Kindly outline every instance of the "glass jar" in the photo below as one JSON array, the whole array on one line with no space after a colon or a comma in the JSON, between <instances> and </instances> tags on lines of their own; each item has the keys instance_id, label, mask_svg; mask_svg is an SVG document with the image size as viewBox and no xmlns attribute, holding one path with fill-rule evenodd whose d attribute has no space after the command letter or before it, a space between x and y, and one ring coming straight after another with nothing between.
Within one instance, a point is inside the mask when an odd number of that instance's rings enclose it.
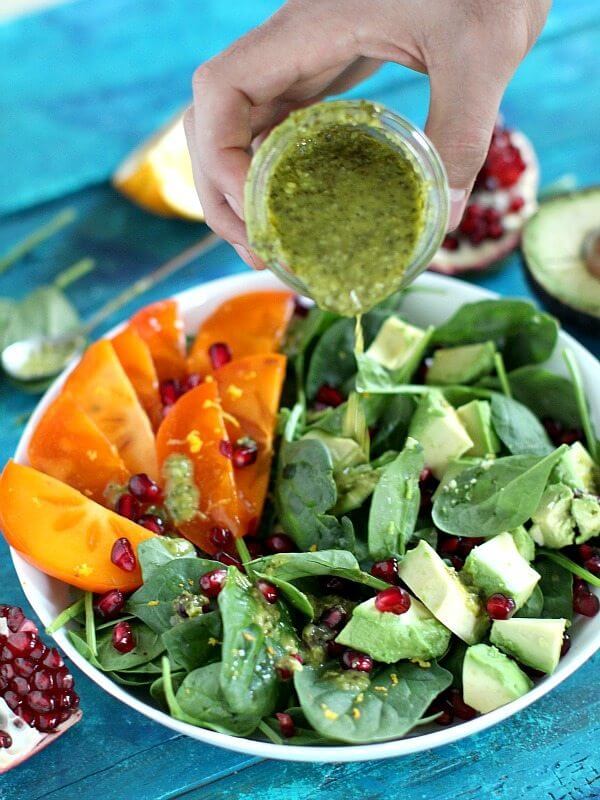
<instances>
[{"instance_id":1,"label":"glass jar","mask_svg":"<svg viewBox=\"0 0 600 800\"><path fill-rule=\"evenodd\" d=\"M383 106L360 100L342 100L313 105L294 113L270 132L253 157L245 188L245 214L250 246L258 252L268 266L281 280L298 293L310 297L310 289L293 271L293 266L284 264L283 250L276 230L269 220L269 184L279 158L306 135L340 124L355 127L385 143L409 160L421 181L424 201L423 225L401 279L401 283L390 287L390 293L409 284L428 267L445 236L449 214L449 193L446 173L441 159L433 145L423 132L406 119Z\"/></svg>"}]
</instances>

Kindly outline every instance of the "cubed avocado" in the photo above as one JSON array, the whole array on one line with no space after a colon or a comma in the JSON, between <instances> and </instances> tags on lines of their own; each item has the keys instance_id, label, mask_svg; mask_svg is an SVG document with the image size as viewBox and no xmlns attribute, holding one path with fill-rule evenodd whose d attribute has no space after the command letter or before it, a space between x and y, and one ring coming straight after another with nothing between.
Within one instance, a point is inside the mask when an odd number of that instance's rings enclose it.
<instances>
[{"instance_id":1,"label":"cubed avocado","mask_svg":"<svg viewBox=\"0 0 600 800\"><path fill-rule=\"evenodd\" d=\"M367 350L366 355L391 371L399 370L410 362L416 367L421 359L431 334L430 330L426 331L408 324L396 316L389 316L381 326L375 338Z\"/></svg>"},{"instance_id":2,"label":"cubed avocado","mask_svg":"<svg viewBox=\"0 0 600 800\"><path fill-rule=\"evenodd\" d=\"M550 484L545 490L540 500L538 507L532 516L533 525L530 529L530 535L537 544L550 548L559 549L573 543L575 524L571 514L571 509L573 497L573 492L566 484Z\"/></svg>"},{"instance_id":3,"label":"cubed avocado","mask_svg":"<svg viewBox=\"0 0 600 800\"><path fill-rule=\"evenodd\" d=\"M472 448L466 452L466 456L485 456L497 453L500 448L500 443L493 429L491 421L491 406L488 401L480 400L474 400L457 408L457 413L474 444Z\"/></svg>"},{"instance_id":4,"label":"cubed avocado","mask_svg":"<svg viewBox=\"0 0 600 800\"><path fill-rule=\"evenodd\" d=\"M427 542L421 540L416 548L408 551L399 565L399 574L401 578L411 590L440 622L468 644L480 641L485 634L489 625L489 620L477 595L464 585L455 570L447 565Z\"/></svg>"},{"instance_id":5,"label":"cubed avocado","mask_svg":"<svg viewBox=\"0 0 600 800\"><path fill-rule=\"evenodd\" d=\"M441 657L448 648L451 635L450 631L434 617L418 599L412 597L410 608L403 614L378 611L374 597L355 607L350 620L337 637L336 642L366 653L376 660L385 663L394 663L403 659L415 659L426 661Z\"/></svg>"},{"instance_id":6,"label":"cubed avocado","mask_svg":"<svg viewBox=\"0 0 600 800\"><path fill-rule=\"evenodd\" d=\"M479 344L473 344L450 348L437 349L433 355L433 361L427 372L426 383L432 385L470 384L493 371L494 366L495 346L493 342L489 341Z\"/></svg>"},{"instance_id":7,"label":"cubed avocado","mask_svg":"<svg viewBox=\"0 0 600 800\"><path fill-rule=\"evenodd\" d=\"M572 502L571 511L574 522L577 528L577 533L574 541L578 544L582 543L593 537L600 536L600 502L597 496L585 495L581 497L575 497Z\"/></svg>"},{"instance_id":8,"label":"cubed avocado","mask_svg":"<svg viewBox=\"0 0 600 800\"><path fill-rule=\"evenodd\" d=\"M461 576L464 580L475 587L483 597L487 598L496 593L501 593L512 598L515 602L517 609L524 605L540 579L539 573L534 570L518 551L515 541L509 532L505 532L494 537L472 549L465 561Z\"/></svg>"},{"instance_id":9,"label":"cubed avocado","mask_svg":"<svg viewBox=\"0 0 600 800\"><path fill-rule=\"evenodd\" d=\"M459 458L473 446L473 442L466 431L454 408L446 401L441 392L431 391L421 397L410 423L408 435L419 441L423 448L425 465L430 468L437 479L441 478L450 463Z\"/></svg>"},{"instance_id":10,"label":"cubed avocado","mask_svg":"<svg viewBox=\"0 0 600 800\"><path fill-rule=\"evenodd\" d=\"M597 493L600 488L600 478L598 468L584 446L579 442L574 442L562 457L554 469L552 475L551 483L562 483L573 489L580 490L593 494Z\"/></svg>"},{"instance_id":11,"label":"cubed avocado","mask_svg":"<svg viewBox=\"0 0 600 800\"><path fill-rule=\"evenodd\" d=\"M512 618L505 620L495 620L492 625L490 636L490 641L506 654L512 656L525 665L550 675L555 670L560 658L564 634L567 623L567 619Z\"/></svg>"},{"instance_id":12,"label":"cubed avocado","mask_svg":"<svg viewBox=\"0 0 600 800\"><path fill-rule=\"evenodd\" d=\"M532 688L533 683L515 662L495 647L482 644L477 644L468 648L463 663L463 698L466 703L482 713L486 713L509 703L524 695Z\"/></svg>"},{"instance_id":13,"label":"cubed avocado","mask_svg":"<svg viewBox=\"0 0 600 800\"><path fill-rule=\"evenodd\" d=\"M535 543L527 530L522 526L519 527L509 532L515 543L517 549L523 558L530 562L535 558Z\"/></svg>"}]
</instances>

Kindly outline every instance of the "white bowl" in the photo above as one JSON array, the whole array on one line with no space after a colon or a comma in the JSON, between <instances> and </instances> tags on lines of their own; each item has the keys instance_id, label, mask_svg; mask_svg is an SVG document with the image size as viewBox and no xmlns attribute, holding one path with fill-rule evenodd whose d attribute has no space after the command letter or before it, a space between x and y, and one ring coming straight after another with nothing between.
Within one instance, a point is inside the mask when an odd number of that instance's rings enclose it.
<instances>
[{"instance_id":1,"label":"white bowl","mask_svg":"<svg viewBox=\"0 0 600 800\"><path fill-rule=\"evenodd\" d=\"M240 738L199 728L176 720L134 696L90 665L70 644L64 630L55 634L55 640L77 666L95 682L116 698L158 723L203 742L260 757L300 761L348 762L393 757L426 750L453 742L483 730L511 716L544 695L564 680L592 656L600 646L600 614L592 619L578 618L572 629L572 647L561 661L555 673L539 681L530 692L521 698L474 720L384 743L364 745L316 747L275 744ZM405 299L402 311L411 322L423 326L444 321L464 303L498 296L488 291L455 279L432 274L423 274L414 285L427 291L410 291ZM236 275L206 283L176 296L189 333L195 331L199 323L213 308L227 297L251 290L280 288L282 284L268 272ZM46 626L69 604L69 590L66 585L41 573L12 550L12 558L23 589L35 611ZM584 378L596 428L600 429L600 394L591 390L600 384L600 363L568 334L561 332L556 353L547 366L556 373L567 374L560 353L567 346L574 352ZM26 465L28 443L32 432L49 403L56 397L64 380L63 374L50 388L41 400L22 436L15 455L17 461Z\"/></svg>"}]
</instances>

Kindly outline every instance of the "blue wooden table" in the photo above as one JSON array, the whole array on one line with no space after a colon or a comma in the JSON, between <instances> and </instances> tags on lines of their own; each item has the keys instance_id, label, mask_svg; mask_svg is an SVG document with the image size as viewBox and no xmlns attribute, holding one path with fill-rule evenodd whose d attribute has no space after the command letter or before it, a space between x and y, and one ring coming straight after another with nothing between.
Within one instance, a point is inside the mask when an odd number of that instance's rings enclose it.
<instances>
[{"instance_id":1,"label":"blue wooden table","mask_svg":"<svg viewBox=\"0 0 600 800\"><path fill-rule=\"evenodd\" d=\"M62 207L71 206L79 212L75 224L0 277L0 295L19 297L83 255L97 258L97 268L68 291L84 317L132 281L203 235L205 227L153 218L131 206L114 193L105 180L125 153L187 100L193 66L275 10L275 0L85 0L0 26L0 253ZM0 800L166 800L172 798L296 800L300 798L390 798L451 800L543 800L583 800L600 797L600 704L599 655L548 696L510 720L481 735L435 751L391 761L352 765L288 764L264 761L205 746L164 729L113 700L75 670L85 715L82 723L43 753L0 780ZM539 152L544 185L571 174L581 186L600 182L600 7L597 0L557 0L542 38L516 76L502 105L506 119L528 132ZM363 87L360 94L383 101L422 124L426 112L427 84L422 77L389 65ZM0 387L0 463L10 456L36 400L1 382ZM233 251L223 244L206 258L201 269L193 265L136 304L245 268ZM518 257L514 255L500 270L478 278L476 282L507 295L528 296ZM4 544L0 542L0 602L25 603ZM598 337L576 334L598 353Z\"/></svg>"}]
</instances>

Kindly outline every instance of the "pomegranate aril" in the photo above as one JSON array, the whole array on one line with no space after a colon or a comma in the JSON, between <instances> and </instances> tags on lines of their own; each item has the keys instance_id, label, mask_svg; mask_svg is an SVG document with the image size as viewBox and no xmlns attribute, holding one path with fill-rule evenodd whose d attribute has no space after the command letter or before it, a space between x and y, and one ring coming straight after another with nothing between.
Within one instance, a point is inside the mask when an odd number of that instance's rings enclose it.
<instances>
[{"instance_id":1,"label":"pomegranate aril","mask_svg":"<svg viewBox=\"0 0 600 800\"><path fill-rule=\"evenodd\" d=\"M580 615L588 617L594 617L600 609L600 602L597 596L588 590L578 590L574 592L573 599L573 610Z\"/></svg>"},{"instance_id":2,"label":"pomegranate aril","mask_svg":"<svg viewBox=\"0 0 600 800\"><path fill-rule=\"evenodd\" d=\"M397 583L398 579L398 560L395 558L391 558L386 560L375 562L371 567L370 571L373 576L391 584Z\"/></svg>"},{"instance_id":3,"label":"pomegranate aril","mask_svg":"<svg viewBox=\"0 0 600 800\"><path fill-rule=\"evenodd\" d=\"M216 598L222 589L227 576L227 571L223 569L215 569L201 576L199 583L200 591L209 598Z\"/></svg>"},{"instance_id":4,"label":"pomegranate aril","mask_svg":"<svg viewBox=\"0 0 600 800\"><path fill-rule=\"evenodd\" d=\"M37 663L31 658L18 657L14 659L13 664L16 674L17 675L23 678L30 678L34 673L37 667Z\"/></svg>"},{"instance_id":5,"label":"pomegranate aril","mask_svg":"<svg viewBox=\"0 0 600 800\"><path fill-rule=\"evenodd\" d=\"M23 632L13 633L7 639L6 646L12 653L14 657L25 657L29 655L34 648L38 641L37 636L35 633L27 631L21 631Z\"/></svg>"},{"instance_id":6,"label":"pomegranate aril","mask_svg":"<svg viewBox=\"0 0 600 800\"><path fill-rule=\"evenodd\" d=\"M600 575L600 553L596 552L598 553L593 553L590 557L585 560L583 564L584 568L590 572L596 575Z\"/></svg>"},{"instance_id":7,"label":"pomegranate aril","mask_svg":"<svg viewBox=\"0 0 600 800\"><path fill-rule=\"evenodd\" d=\"M10 631L15 633L19 631L26 619L24 613L21 608L13 606L7 609L5 616L9 630ZM37 632L37 627L35 627L35 632Z\"/></svg>"},{"instance_id":8,"label":"pomegranate aril","mask_svg":"<svg viewBox=\"0 0 600 800\"><path fill-rule=\"evenodd\" d=\"M450 692L450 702L453 714L456 717L463 720L470 720L476 717L478 713L475 709L465 703L461 692L457 689L452 689Z\"/></svg>"},{"instance_id":9,"label":"pomegranate aril","mask_svg":"<svg viewBox=\"0 0 600 800\"><path fill-rule=\"evenodd\" d=\"M30 709L36 712L47 713L54 711L55 707L55 701L53 697L47 693L37 690L33 690L27 696L27 704Z\"/></svg>"},{"instance_id":10,"label":"pomegranate aril","mask_svg":"<svg viewBox=\"0 0 600 800\"><path fill-rule=\"evenodd\" d=\"M7 684L16 674L15 666L11 663L3 663L0 667L0 676Z\"/></svg>"},{"instance_id":11,"label":"pomegranate aril","mask_svg":"<svg viewBox=\"0 0 600 800\"><path fill-rule=\"evenodd\" d=\"M60 722L60 716L55 713L48 713L46 714L42 713L35 716L35 727L42 732L47 732L55 729Z\"/></svg>"},{"instance_id":12,"label":"pomegranate aril","mask_svg":"<svg viewBox=\"0 0 600 800\"><path fill-rule=\"evenodd\" d=\"M143 502L150 503L156 503L162 501L162 490L146 473L139 473L131 477L129 481L129 490L134 496Z\"/></svg>"},{"instance_id":13,"label":"pomegranate aril","mask_svg":"<svg viewBox=\"0 0 600 800\"><path fill-rule=\"evenodd\" d=\"M181 388L178 381L174 380L165 380L160 383L159 390L160 398L163 406L170 407L178 400L181 394Z\"/></svg>"},{"instance_id":14,"label":"pomegranate aril","mask_svg":"<svg viewBox=\"0 0 600 800\"><path fill-rule=\"evenodd\" d=\"M479 545L483 543L485 539L481 537L458 537L458 553L462 559L465 559L474 548Z\"/></svg>"},{"instance_id":15,"label":"pomegranate aril","mask_svg":"<svg viewBox=\"0 0 600 800\"><path fill-rule=\"evenodd\" d=\"M367 654L352 650L345 650L341 658L341 664L343 668L367 673L372 671L374 664L373 659Z\"/></svg>"},{"instance_id":16,"label":"pomegranate aril","mask_svg":"<svg viewBox=\"0 0 600 800\"><path fill-rule=\"evenodd\" d=\"M266 602L270 604L274 604L278 598L278 591L276 587L266 581L262 580L257 580L257 587L261 593Z\"/></svg>"},{"instance_id":17,"label":"pomegranate aril","mask_svg":"<svg viewBox=\"0 0 600 800\"><path fill-rule=\"evenodd\" d=\"M292 738L295 734L295 725L293 719L288 713L280 712L276 712L275 716L278 721L279 727L281 734L284 738Z\"/></svg>"},{"instance_id":18,"label":"pomegranate aril","mask_svg":"<svg viewBox=\"0 0 600 800\"><path fill-rule=\"evenodd\" d=\"M563 640L560 652L560 656L562 657L566 655L570 649L571 645L571 638L569 633L565 631L563 635Z\"/></svg>"},{"instance_id":19,"label":"pomegranate aril","mask_svg":"<svg viewBox=\"0 0 600 800\"><path fill-rule=\"evenodd\" d=\"M40 669L35 672L32 679L31 684L33 688L42 691L46 691L54 689L55 685L55 673L46 669Z\"/></svg>"},{"instance_id":20,"label":"pomegranate aril","mask_svg":"<svg viewBox=\"0 0 600 800\"><path fill-rule=\"evenodd\" d=\"M213 369L217 369L232 361L232 353L228 345L223 342L212 343L208 350L208 353Z\"/></svg>"},{"instance_id":21,"label":"pomegranate aril","mask_svg":"<svg viewBox=\"0 0 600 800\"><path fill-rule=\"evenodd\" d=\"M42 664L46 667L53 669L58 669L64 666L64 662L61 655L56 648L50 649L42 660Z\"/></svg>"},{"instance_id":22,"label":"pomegranate aril","mask_svg":"<svg viewBox=\"0 0 600 800\"><path fill-rule=\"evenodd\" d=\"M494 240L499 239L504 235L504 229L501 223L497 222L489 225L487 231L487 237Z\"/></svg>"},{"instance_id":23,"label":"pomegranate aril","mask_svg":"<svg viewBox=\"0 0 600 800\"><path fill-rule=\"evenodd\" d=\"M452 555L450 559L451 564L455 571L459 571L463 568L464 564L464 560L458 556Z\"/></svg>"},{"instance_id":24,"label":"pomegranate aril","mask_svg":"<svg viewBox=\"0 0 600 800\"><path fill-rule=\"evenodd\" d=\"M343 653L345 648L342 644L336 642L332 639L326 643L327 655L331 658L337 658Z\"/></svg>"},{"instance_id":25,"label":"pomegranate aril","mask_svg":"<svg viewBox=\"0 0 600 800\"><path fill-rule=\"evenodd\" d=\"M4 700L10 709L14 711L21 705L22 701L22 697L17 694L11 690L7 690L4 695Z\"/></svg>"},{"instance_id":26,"label":"pomegranate aril","mask_svg":"<svg viewBox=\"0 0 600 800\"><path fill-rule=\"evenodd\" d=\"M508 209L510 213L516 213L521 210L525 206L525 202L524 198L520 196L515 196L510 202Z\"/></svg>"},{"instance_id":27,"label":"pomegranate aril","mask_svg":"<svg viewBox=\"0 0 600 800\"><path fill-rule=\"evenodd\" d=\"M237 441L233 447L232 461L235 468L243 468L251 465L256 462L258 454L258 446L255 440L245 436L244 438Z\"/></svg>"},{"instance_id":28,"label":"pomegranate aril","mask_svg":"<svg viewBox=\"0 0 600 800\"><path fill-rule=\"evenodd\" d=\"M434 721L436 725L445 726L451 725L454 720L454 713L451 705L449 699L445 698L437 698L426 711L426 717L437 713L438 715Z\"/></svg>"},{"instance_id":29,"label":"pomegranate aril","mask_svg":"<svg viewBox=\"0 0 600 800\"><path fill-rule=\"evenodd\" d=\"M29 727L34 727L36 722L36 713L34 712L25 705L21 705L15 712Z\"/></svg>"},{"instance_id":30,"label":"pomegranate aril","mask_svg":"<svg viewBox=\"0 0 600 800\"><path fill-rule=\"evenodd\" d=\"M251 557L254 559L258 558L264 555L263 544L261 540L253 536L246 536L244 539L248 551Z\"/></svg>"},{"instance_id":31,"label":"pomegranate aril","mask_svg":"<svg viewBox=\"0 0 600 800\"><path fill-rule=\"evenodd\" d=\"M164 521L159 516L152 514L144 514L137 519L137 524L159 535L164 533L166 528Z\"/></svg>"},{"instance_id":32,"label":"pomegranate aril","mask_svg":"<svg viewBox=\"0 0 600 800\"><path fill-rule=\"evenodd\" d=\"M234 537L232 532L227 528L215 526L210 529L209 534L209 542L218 550L230 550L234 545Z\"/></svg>"},{"instance_id":33,"label":"pomegranate aril","mask_svg":"<svg viewBox=\"0 0 600 800\"><path fill-rule=\"evenodd\" d=\"M96 600L95 607L99 614L105 619L111 619L120 613L123 609L125 605L125 598L122 592L118 589L112 589L99 596Z\"/></svg>"},{"instance_id":34,"label":"pomegranate aril","mask_svg":"<svg viewBox=\"0 0 600 800\"><path fill-rule=\"evenodd\" d=\"M67 710L76 709L79 705L79 697L75 692L69 691L65 691L56 694L56 705L59 710Z\"/></svg>"},{"instance_id":35,"label":"pomegranate aril","mask_svg":"<svg viewBox=\"0 0 600 800\"><path fill-rule=\"evenodd\" d=\"M11 737L8 733L4 731L0 731L0 749L7 749L11 747L13 742Z\"/></svg>"},{"instance_id":36,"label":"pomegranate aril","mask_svg":"<svg viewBox=\"0 0 600 800\"><path fill-rule=\"evenodd\" d=\"M348 612L341 606L334 606L325 610L321 616L319 622L331 630L337 630L343 626L347 620L348 616Z\"/></svg>"},{"instance_id":37,"label":"pomegranate aril","mask_svg":"<svg viewBox=\"0 0 600 800\"><path fill-rule=\"evenodd\" d=\"M502 620L506 620L513 614L516 609L516 603L512 598L500 593L497 593L492 595L487 599L486 608L488 615L491 619Z\"/></svg>"},{"instance_id":38,"label":"pomegranate aril","mask_svg":"<svg viewBox=\"0 0 600 800\"><path fill-rule=\"evenodd\" d=\"M242 570L242 565L241 561L232 554L225 551L219 551L215 554L214 558L225 565L230 566L234 566Z\"/></svg>"},{"instance_id":39,"label":"pomegranate aril","mask_svg":"<svg viewBox=\"0 0 600 800\"><path fill-rule=\"evenodd\" d=\"M29 658L34 661L38 661L42 659L47 654L48 650L47 646L39 639L35 646L31 651L29 655Z\"/></svg>"},{"instance_id":40,"label":"pomegranate aril","mask_svg":"<svg viewBox=\"0 0 600 800\"><path fill-rule=\"evenodd\" d=\"M136 497L129 493L125 493L118 498L115 509L118 514L133 521L137 519L141 512L141 506Z\"/></svg>"},{"instance_id":41,"label":"pomegranate aril","mask_svg":"<svg viewBox=\"0 0 600 800\"><path fill-rule=\"evenodd\" d=\"M66 667L64 667L55 672L55 681L57 689L71 689L74 685L74 680L73 676Z\"/></svg>"},{"instance_id":42,"label":"pomegranate aril","mask_svg":"<svg viewBox=\"0 0 600 800\"><path fill-rule=\"evenodd\" d=\"M454 236L450 234L447 234L444 239L441 247L449 251L455 251L459 248L460 244L458 239Z\"/></svg>"},{"instance_id":43,"label":"pomegranate aril","mask_svg":"<svg viewBox=\"0 0 600 800\"><path fill-rule=\"evenodd\" d=\"M294 315L301 318L305 318L308 314L310 310L311 306L306 299L298 295L294 296Z\"/></svg>"},{"instance_id":44,"label":"pomegranate aril","mask_svg":"<svg viewBox=\"0 0 600 800\"><path fill-rule=\"evenodd\" d=\"M233 456L233 443L228 440L221 440L219 446L219 451L221 455L230 460L232 460Z\"/></svg>"},{"instance_id":45,"label":"pomegranate aril","mask_svg":"<svg viewBox=\"0 0 600 800\"><path fill-rule=\"evenodd\" d=\"M117 651L123 654L129 653L134 649L136 644L135 637L129 622L124 621L116 624L112 632L112 645Z\"/></svg>"},{"instance_id":46,"label":"pomegranate aril","mask_svg":"<svg viewBox=\"0 0 600 800\"><path fill-rule=\"evenodd\" d=\"M378 610L383 613L392 613L398 615L404 614L410 609L411 603L411 598L408 592L399 586L393 586L378 593L375 598L375 605Z\"/></svg>"},{"instance_id":47,"label":"pomegranate aril","mask_svg":"<svg viewBox=\"0 0 600 800\"><path fill-rule=\"evenodd\" d=\"M9 689L19 696L24 696L28 694L30 690L30 686L28 680L21 676L15 676L11 681L9 685Z\"/></svg>"},{"instance_id":48,"label":"pomegranate aril","mask_svg":"<svg viewBox=\"0 0 600 800\"><path fill-rule=\"evenodd\" d=\"M115 541L111 551L111 560L114 565L126 572L130 572L134 571L137 565L137 560L130 541L125 537L121 537Z\"/></svg>"},{"instance_id":49,"label":"pomegranate aril","mask_svg":"<svg viewBox=\"0 0 600 800\"><path fill-rule=\"evenodd\" d=\"M268 551L273 554L294 552L296 548L294 541L288 536L285 534L273 534L265 540L265 546Z\"/></svg>"},{"instance_id":50,"label":"pomegranate aril","mask_svg":"<svg viewBox=\"0 0 600 800\"><path fill-rule=\"evenodd\" d=\"M339 389L327 384L323 384L318 390L315 397L316 402L323 406L332 407L336 407L340 405L344 402L345 398L343 394Z\"/></svg>"}]
</instances>

